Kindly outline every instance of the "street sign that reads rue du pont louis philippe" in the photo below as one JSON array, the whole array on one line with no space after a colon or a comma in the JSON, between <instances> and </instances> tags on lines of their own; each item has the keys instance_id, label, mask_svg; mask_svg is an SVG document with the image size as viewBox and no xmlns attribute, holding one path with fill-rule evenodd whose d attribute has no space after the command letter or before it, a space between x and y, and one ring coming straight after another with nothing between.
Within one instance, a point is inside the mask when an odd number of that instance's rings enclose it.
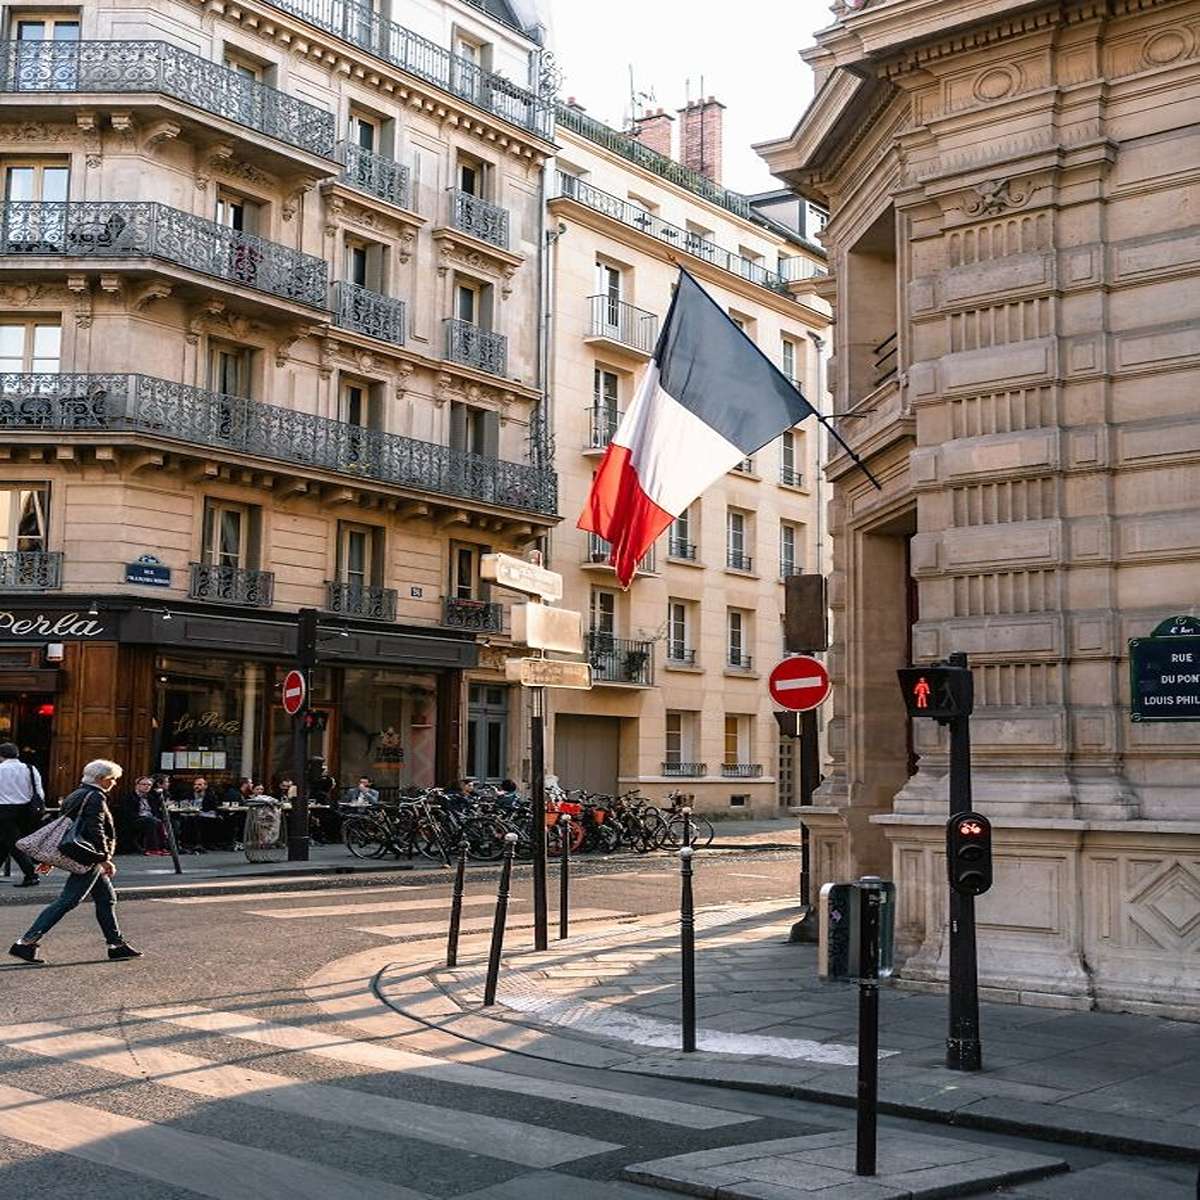
<instances>
[{"instance_id":1,"label":"street sign that reads rue du pont louis philippe","mask_svg":"<svg viewBox=\"0 0 1200 1200\"><path fill-rule=\"evenodd\" d=\"M1130 641L1131 718L1134 722L1157 721L1200 721L1200 619L1190 616L1176 616L1160 623L1148 638L1135 638Z\"/></svg>"}]
</instances>

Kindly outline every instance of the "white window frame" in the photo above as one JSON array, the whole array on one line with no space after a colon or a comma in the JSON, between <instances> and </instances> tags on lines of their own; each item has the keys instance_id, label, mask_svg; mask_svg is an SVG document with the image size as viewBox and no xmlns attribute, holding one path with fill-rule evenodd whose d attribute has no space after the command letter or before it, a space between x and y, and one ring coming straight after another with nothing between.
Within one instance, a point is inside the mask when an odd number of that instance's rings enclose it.
<instances>
[{"instance_id":1,"label":"white window frame","mask_svg":"<svg viewBox=\"0 0 1200 1200\"><path fill-rule=\"evenodd\" d=\"M366 588L371 587L375 569L375 547L377 532L375 527L349 522L340 522L338 529L338 562L337 567L338 581L344 585ZM362 545L362 569L353 573L350 568L352 547L356 542Z\"/></svg>"},{"instance_id":2,"label":"white window frame","mask_svg":"<svg viewBox=\"0 0 1200 1200\"><path fill-rule=\"evenodd\" d=\"M50 485L46 483L30 485L25 483L1 485L0 489L9 499L6 528L0 531L0 550L23 552L44 552L48 550L50 503ZM39 528L35 534L21 534L20 527L28 504Z\"/></svg>"},{"instance_id":3,"label":"white window frame","mask_svg":"<svg viewBox=\"0 0 1200 1200\"><path fill-rule=\"evenodd\" d=\"M667 659L677 663L686 662L691 645L691 617L690 606L687 601L671 598L668 602L667 641Z\"/></svg>"},{"instance_id":4,"label":"white window frame","mask_svg":"<svg viewBox=\"0 0 1200 1200\"><path fill-rule=\"evenodd\" d=\"M250 510L248 505L216 498L209 498L205 500L202 560L206 565L242 569L247 567L249 558ZM220 550L220 537L223 518L227 515L237 516L237 534L238 544L235 560L231 562L227 553Z\"/></svg>"},{"instance_id":5,"label":"white window frame","mask_svg":"<svg viewBox=\"0 0 1200 1200\"><path fill-rule=\"evenodd\" d=\"M62 341L62 329L60 321L36 319L18 319L7 317L0 320L0 327L20 330L22 335L21 361L17 369L19 373L34 373L57 374L61 365ZM48 355L38 355L38 332L43 329L58 330L58 340L57 353L52 360Z\"/></svg>"}]
</instances>

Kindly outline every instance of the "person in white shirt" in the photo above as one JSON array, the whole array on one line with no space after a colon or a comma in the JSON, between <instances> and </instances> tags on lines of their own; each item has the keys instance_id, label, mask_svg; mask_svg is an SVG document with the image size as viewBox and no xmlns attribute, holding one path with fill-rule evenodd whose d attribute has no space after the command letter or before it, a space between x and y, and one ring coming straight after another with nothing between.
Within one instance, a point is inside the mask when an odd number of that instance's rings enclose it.
<instances>
[{"instance_id":1,"label":"person in white shirt","mask_svg":"<svg viewBox=\"0 0 1200 1200\"><path fill-rule=\"evenodd\" d=\"M0 862L10 856L22 871L23 879L13 886L20 887L36 886L39 882L34 862L15 846L16 841L32 830L35 809L40 808L44 798L42 782L36 767L20 761L18 747L10 742L0 743Z\"/></svg>"}]
</instances>

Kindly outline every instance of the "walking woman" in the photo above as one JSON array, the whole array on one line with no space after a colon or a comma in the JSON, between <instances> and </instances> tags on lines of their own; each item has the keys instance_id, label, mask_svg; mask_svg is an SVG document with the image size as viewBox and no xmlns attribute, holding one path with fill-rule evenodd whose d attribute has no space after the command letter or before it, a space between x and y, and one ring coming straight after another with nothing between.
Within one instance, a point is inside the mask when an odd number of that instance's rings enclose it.
<instances>
[{"instance_id":1,"label":"walking woman","mask_svg":"<svg viewBox=\"0 0 1200 1200\"><path fill-rule=\"evenodd\" d=\"M121 935L116 917L116 894L111 880L116 870L113 860L116 844L114 823L106 797L122 774L122 768L114 762L96 759L85 766L81 786L65 798L62 805L62 815L75 818L83 814L81 837L105 857L100 862L83 873L69 875L60 897L44 909L27 932L10 947L9 954L28 963L43 963L37 952L40 941L65 915L90 895L94 901L96 917L108 944L108 958L117 960L141 957L141 953L129 945ZM37 868L41 874L51 868L43 865Z\"/></svg>"}]
</instances>

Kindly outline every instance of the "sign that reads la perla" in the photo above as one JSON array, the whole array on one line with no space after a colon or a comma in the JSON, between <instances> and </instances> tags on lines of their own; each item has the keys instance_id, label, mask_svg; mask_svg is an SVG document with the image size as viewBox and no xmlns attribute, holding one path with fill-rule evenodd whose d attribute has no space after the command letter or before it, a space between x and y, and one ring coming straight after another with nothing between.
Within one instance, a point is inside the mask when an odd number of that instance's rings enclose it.
<instances>
[{"instance_id":1,"label":"sign that reads la perla","mask_svg":"<svg viewBox=\"0 0 1200 1200\"><path fill-rule=\"evenodd\" d=\"M1130 640L1131 718L1134 722L1154 721L1200 721L1200 619L1178 615L1159 624L1150 637Z\"/></svg>"},{"instance_id":2,"label":"sign that reads la perla","mask_svg":"<svg viewBox=\"0 0 1200 1200\"><path fill-rule=\"evenodd\" d=\"M0 609L0 641L55 641L100 639L113 636L103 617L77 612L44 612L36 610L18 610Z\"/></svg>"}]
</instances>

